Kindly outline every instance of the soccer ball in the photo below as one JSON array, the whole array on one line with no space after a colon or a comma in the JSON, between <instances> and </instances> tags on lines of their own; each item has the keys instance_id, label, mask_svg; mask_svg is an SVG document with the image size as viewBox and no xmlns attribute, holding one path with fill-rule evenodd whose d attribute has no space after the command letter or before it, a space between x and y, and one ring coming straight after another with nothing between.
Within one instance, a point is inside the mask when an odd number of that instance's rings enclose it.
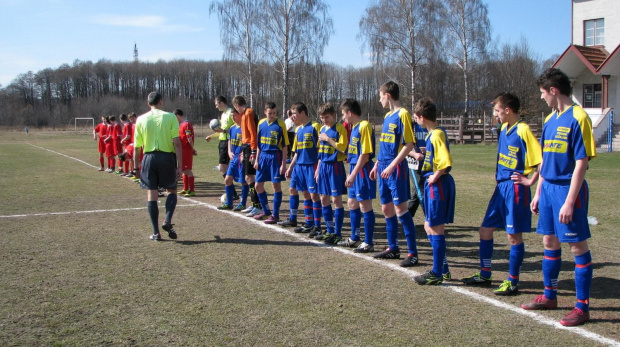
<instances>
[{"instance_id":1,"label":"soccer ball","mask_svg":"<svg viewBox=\"0 0 620 347\"><path fill-rule=\"evenodd\" d=\"M218 128L221 126L220 121L217 119L212 119L209 124L209 127L213 130L217 129Z\"/></svg>"},{"instance_id":2,"label":"soccer ball","mask_svg":"<svg viewBox=\"0 0 620 347\"><path fill-rule=\"evenodd\" d=\"M222 204L225 204L227 200L227 198L226 193L225 193L221 196L220 200Z\"/></svg>"}]
</instances>

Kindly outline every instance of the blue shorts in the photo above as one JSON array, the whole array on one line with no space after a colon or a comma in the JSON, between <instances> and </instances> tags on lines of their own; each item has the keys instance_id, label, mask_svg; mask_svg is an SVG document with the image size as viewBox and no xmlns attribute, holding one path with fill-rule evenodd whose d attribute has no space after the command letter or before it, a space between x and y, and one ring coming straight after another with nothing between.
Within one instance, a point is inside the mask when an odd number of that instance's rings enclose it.
<instances>
[{"instance_id":1,"label":"blue shorts","mask_svg":"<svg viewBox=\"0 0 620 347\"><path fill-rule=\"evenodd\" d=\"M587 219L589 191L587 182L584 180L574 205L573 218L569 224L560 223L559 218L559 212L566 199L570 186L570 182L563 184L554 184L544 180L541 187L538 206L539 210L539 216L537 230L537 234L548 235L554 235L558 238L560 242L567 242L574 243L586 240L591 237L589 225Z\"/></svg>"},{"instance_id":2,"label":"blue shorts","mask_svg":"<svg viewBox=\"0 0 620 347\"><path fill-rule=\"evenodd\" d=\"M455 203L455 195L456 191L453 177L449 174L443 174L436 183L429 185L427 181L425 181L424 190L424 202L425 222L428 222L429 226L433 226L451 223L454 221Z\"/></svg>"},{"instance_id":3,"label":"blue shorts","mask_svg":"<svg viewBox=\"0 0 620 347\"><path fill-rule=\"evenodd\" d=\"M314 176L316 164L296 164L291 174L291 178L290 187L291 187L301 192L307 191L310 193L317 193L317 184Z\"/></svg>"},{"instance_id":4,"label":"blue shorts","mask_svg":"<svg viewBox=\"0 0 620 347\"><path fill-rule=\"evenodd\" d=\"M142 189L155 190L161 188L175 190L177 189L176 166L176 157L175 153L163 152L148 152L144 154L141 164L140 177L140 181Z\"/></svg>"},{"instance_id":5,"label":"blue shorts","mask_svg":"<svg viewBox=\"0 0 620 347\"><path fill-rule=\"evenodd\" d=\"M283 176L280 174L280 170L282 163L282 151L269 151L267 152L261 152L258 159L259 167L256 172L256 182L268 182L279 183L283 180Z\"/></svg>"},{"instance_id":6,"label":"blue shorts","mask_svg":"<svg viewBox=\"0 0 620 347\"><path fill-rule=\"evenodd\" d=\"M242 161L239 154L232 157L234 158L230 160L228 168L226 174L228 176L232 176L234 181L239 183L244 184L246 183L244 174L243 169Z\"/></svg>"},{"instance_id":7,"label":"blue shorts","mask_svg":"<svg viewBox=\"0 0 620 347\"><path fill-rule=\"evenodd\" d=\"M531 194L529 187L517 184L510 180L506 180L498 183L492 196L489 202L487 210L481 226L487 228L504 228L508 234L513 234L523 232L531 232L531 225L532 213L530 208Z\"/></svg>"},{"instance_id":8,"label":"blue shorts","mask_svg":"<svg viewBox=\"0 0 620 347\"><path fill-rule=\"evenodd\" d=\"M318 171L317 188L319 195L335 196L339 196L346 193L346 188L345 183L347 175L344 165L344 162L338 161L340 162L333 162L327 163L321 162Z\"/></svg>"},{"instance_id":9,"label":"blue shorts","mask_svg":"<svg viewBox=\"0 0 620 347\"><path fill-rule=\"evenodd\" d=\"M377 171L379 184L380 203L383 205L394 202L394 205L399 205L407 202L410 198L410 188L409 171L406 160L403 160L395 169L390 177L386 179L380 177L381 173L390 163L385 163L379 162Z\"/></svg>"},{"instance_id":10,"label":"blue shorts","mask_svg":"<svg viewBox=\"0 0 620 347\"><path fill-rule=\"evenodd\" d=\"M376 180L371 180L369 177L369 172L371 171L374 164L369 161L364 166L357 175L354 182L352 187L348 191L348 197L352 199L356 199L358 201L370 200L376 198ZM351 163L350 168L350 172L354 169L355 165Z\"/></svg>"}]
</instances>

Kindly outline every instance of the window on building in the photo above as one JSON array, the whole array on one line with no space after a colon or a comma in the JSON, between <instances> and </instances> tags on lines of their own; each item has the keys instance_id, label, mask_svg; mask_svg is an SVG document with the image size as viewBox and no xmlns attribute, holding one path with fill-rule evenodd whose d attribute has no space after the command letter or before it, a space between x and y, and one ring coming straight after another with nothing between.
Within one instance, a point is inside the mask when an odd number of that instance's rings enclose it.
<instances>
[{"instance_id":1,"label":"window on building","mask_svg":"<svg viewBox=\"0 0 620 347\"><path fill-rule=\"evenodd\" d=\"M596 19L594 20L589 20L585 21L584 26L585 46L604 45L604 19Z\"/></svg>"},{"instance_id":2,"label":"window on building","mask_svg":"<svg viewBox=\"0 0 620 347\"><path fill-rule=\"evenodd\" d=\"M583 108L600 108L602 101L602 84L583 84Z\"/></svg>"}]
</instances>

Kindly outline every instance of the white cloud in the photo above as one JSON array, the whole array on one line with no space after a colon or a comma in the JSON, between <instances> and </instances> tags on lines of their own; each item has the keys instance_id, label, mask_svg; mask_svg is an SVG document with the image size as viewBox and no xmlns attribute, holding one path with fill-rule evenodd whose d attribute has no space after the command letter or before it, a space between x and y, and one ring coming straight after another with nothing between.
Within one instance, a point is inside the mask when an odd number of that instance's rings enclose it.
<instances>
[{"instance_id":1,"label":"white cloud","mask_svg":"<svg viewBox=\"0 0 620 347\"><path fill-rule=\"evenodd\" d=\"M125 15L121 15L101 14L91 18L92 22L104 25L128 27L147 28L154 28L159 29L163 32L197 32L204 31L204 28L200 28L182 25L169 24L167 19L163 16L155 15L139 15L135 16Z\"/></svg>"}]
</instances>

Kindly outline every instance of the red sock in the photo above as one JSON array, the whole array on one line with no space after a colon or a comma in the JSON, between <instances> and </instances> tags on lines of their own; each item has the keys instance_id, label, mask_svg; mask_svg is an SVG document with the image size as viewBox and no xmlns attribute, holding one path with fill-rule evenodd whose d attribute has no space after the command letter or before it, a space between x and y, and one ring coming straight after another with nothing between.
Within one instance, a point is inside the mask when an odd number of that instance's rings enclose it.
<instances>
[{"instance_id":1,"label":"red sock","mask_svg":"<svg viewBox=\"0 0 620 347\"><path fill-rule=\"evenodd\" d=\"M185 174L182 175L183 185L183 189L184 191L188 191L188 176Z\"/></svg>"},{"instance_id":2,"label":"red sock","mask_svg":"<svg viewBox=\"0 0 620 347\"><path fill-rule=\"evenodd\" d=\"M108 167L109 169L113 169L114 167L114 159L112 157L108 157Z\"/></svg>"},{"instance_id":3,"label":"red sock","mask_svg":"<svg viewBox=\"0 0 620 347\"><path fill-rule=\"evenodd\" d=\"M123 161L120 159L118 159L118 170L121 171L123 167Z\"/></svg>"},{"instance_id":4,"label":"red sock","mask_svg":"<svg viewBox=\"0 0 620 347\"><path fill-rule=\"evenodd\" d=\"M124 168L125 173L129 173L129 160L126 160L124 163Z\"/></svg>"},{"instance_id":5,"label":"red sock","mask_svg":"<svg viewBox=\"0 0 620 347\"><path fill-rule=\"evenodd\" d=\"M104 166L104 157L102 156L99 157L100 161L100 164L103 169Z\"/></svg>"},{"instance_id":6,"label":"red sock","mask_svg":"<svg viewBox=\"0 0 620 347\"><path fill-rule=\"evenodd\" d=\"M188 177L189 181L189 190L193 192L195 191L194 178L194 176L190 176Z\"/></svg>"}]
</instances>

